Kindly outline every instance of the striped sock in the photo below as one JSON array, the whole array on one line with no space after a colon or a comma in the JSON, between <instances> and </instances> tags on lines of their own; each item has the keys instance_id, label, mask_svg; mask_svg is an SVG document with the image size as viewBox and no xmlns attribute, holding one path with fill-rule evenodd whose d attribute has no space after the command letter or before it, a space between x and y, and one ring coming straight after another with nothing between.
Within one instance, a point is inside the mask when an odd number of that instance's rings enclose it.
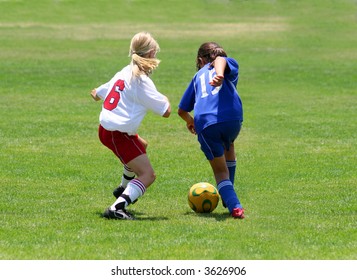
<instances>
[{"instance_id":1,"label":"striped sock","mask_svg":"<svg viewBox=\"0 0 357 280\"><path fill-rule=\"evenodd\" d=\"M229 210L230 214L231 213L234 208L242 208L242 206L239 200L232 184L230 180L222 180L217 186L219 192L223 200L227 206Z\"/></svg>"},{"instance_id":2,"label":"striped sock","mask_svg":"<svg viewBox=\"0 0 357 280\"><path fill-rule=\"evenodd\" d=\"M114 203L111 207L112 210L125 208L134 201L144 194L146 190L146 188L143 183L139 180L137 179L133 179L133 180L129 182L125 190L124 191Z\"/></svg>"}]
</instances>

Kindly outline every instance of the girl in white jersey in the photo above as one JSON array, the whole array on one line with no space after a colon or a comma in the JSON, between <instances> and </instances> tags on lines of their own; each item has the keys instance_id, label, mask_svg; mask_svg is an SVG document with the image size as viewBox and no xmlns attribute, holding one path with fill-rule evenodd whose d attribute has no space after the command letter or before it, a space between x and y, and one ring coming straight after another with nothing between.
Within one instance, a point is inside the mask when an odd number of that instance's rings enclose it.
<instances>
[{"instance_id":1,"label":"girl in white jersey","mask_svg":"<svg viewBox=\"0 0 357 280\"><path fill-rule=\"evenodd\" d=\"M111 219L135 219L126 209L128 205L134 202L145 193L146 189L154 182L156 176L146 153L147 142L138 136L137 131L144 117L149 110L163 117L168 118L171 112L171 107L168 98L158 91L149 76L152 72L158 66L160 61L156 59L156 55L159 50L159 45L149 33L142 32L135 35L131 40L129 56L131 57L131 63L120 71L108 82L91 91L91 96L96 100L103 100L102 110L100 114L99 138L102 143L111 150L120 159L124 166L122 184L113 193L117 198L115 202L104 212L103 217Z\"/></svg>"}]
</instances>

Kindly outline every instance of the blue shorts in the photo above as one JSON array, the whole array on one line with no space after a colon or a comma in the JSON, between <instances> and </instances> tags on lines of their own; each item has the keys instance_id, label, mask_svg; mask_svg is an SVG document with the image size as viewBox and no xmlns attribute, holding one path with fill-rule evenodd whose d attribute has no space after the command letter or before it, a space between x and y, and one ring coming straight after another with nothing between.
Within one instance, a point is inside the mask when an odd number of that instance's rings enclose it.
<instances>
[{"instance_id":1,"label":"blue shorts","mask_svg":"<svg viewBox=\"0 0 357 280\"><path fill-rule=\"evenodd\" d=\"M224 154L224 150L228 151L231 143L233 143L238 136L241 128L242 121L227 121L229 122L224 122L211 125L205 128L198 136L198 140L201 146L201 149L204 153L207 159L211 160L216 157L220 157Z\"/></svg>"}]
</instances>

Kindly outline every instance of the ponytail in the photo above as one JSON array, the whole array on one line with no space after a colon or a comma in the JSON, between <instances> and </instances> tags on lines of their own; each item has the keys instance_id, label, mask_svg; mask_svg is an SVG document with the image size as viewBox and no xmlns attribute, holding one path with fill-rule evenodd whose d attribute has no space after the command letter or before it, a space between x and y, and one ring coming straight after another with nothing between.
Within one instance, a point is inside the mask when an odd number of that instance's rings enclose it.
<instances>
[{"instance_id":1,"label":"ponytail","mask_svg":"<svg viewBox=\"0 0 357 280\"><path fill-rule=\"evenodd\" d=\"M160 49L159 45L151 35L150 33L144 32L137 33L132 39L130 45L129 56L131 57L131 61L133 76L137 77L141 75L147 75L152 74L153 70L157 68L160 62L161 61L156 58L156 54Z\"/></svg>"},{"instance_id":2,"label":"ponytail","mask_svg":"<svg viewBox=\"0 0 357 280\"><path fill-rule=\"evenodd\" d=\"M132 58L131 63L132 67L132 71L134 76L137 77L143 74L147 75L152 74L153 70L157 68L160 62L161 61L155 58L145 58L135 53L131 56Z\"/></svg>"}]
</instances>

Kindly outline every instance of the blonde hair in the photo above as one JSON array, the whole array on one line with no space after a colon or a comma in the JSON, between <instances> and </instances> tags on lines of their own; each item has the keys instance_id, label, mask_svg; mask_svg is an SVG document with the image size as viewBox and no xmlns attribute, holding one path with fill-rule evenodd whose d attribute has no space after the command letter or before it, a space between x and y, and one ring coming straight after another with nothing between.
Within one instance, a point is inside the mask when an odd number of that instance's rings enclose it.
<instances>
[{"instance_id":1,"label":"blonde hair","mask_svg":"<svg viewBox=\"0 0 357 280\"><path fill-rule=\"evenodd\" d=\"M143 74L147 75L151 74L154 69L158 67L160 60L156 59L156 54L160 49L159 45L151 35L150 33L146 32L142 32L135 34L131 41L129 53L129 57L131 57L131 61L133 76L137 77Z\"/></svg>"}]
</instances>

